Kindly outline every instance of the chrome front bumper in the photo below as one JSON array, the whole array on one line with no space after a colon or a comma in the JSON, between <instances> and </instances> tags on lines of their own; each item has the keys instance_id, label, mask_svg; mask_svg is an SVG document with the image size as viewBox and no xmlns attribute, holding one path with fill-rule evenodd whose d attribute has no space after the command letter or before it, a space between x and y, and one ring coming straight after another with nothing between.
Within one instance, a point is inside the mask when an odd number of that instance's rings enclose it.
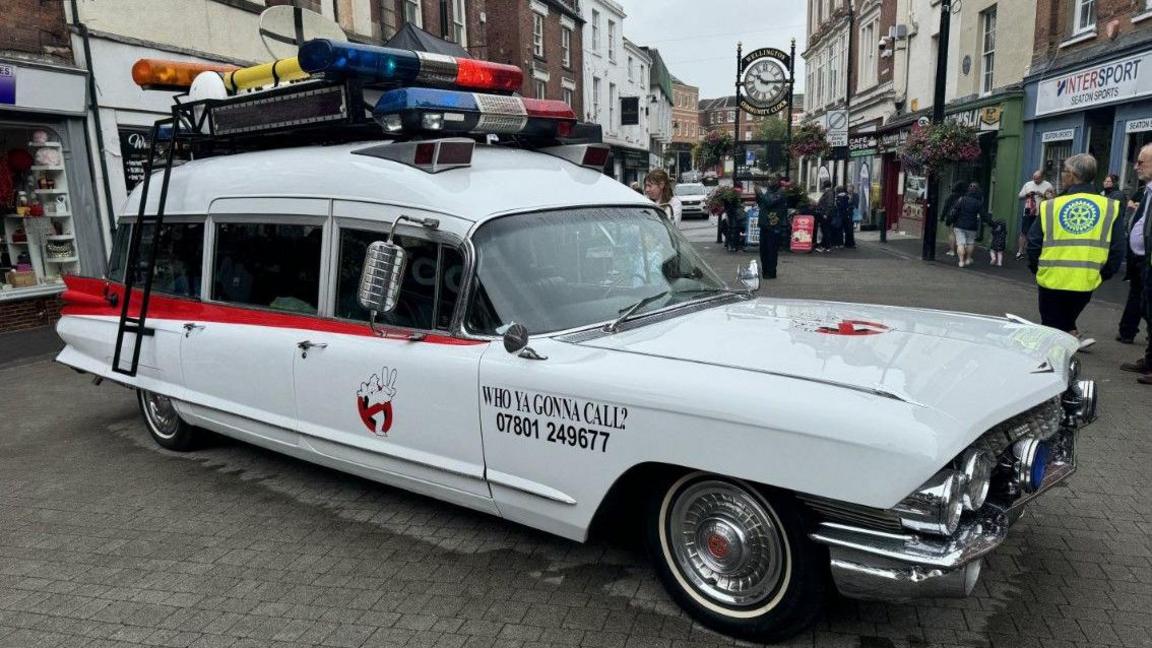
<instances>
[{"instance_id":1,"label":"chrome front bumper","mask_svg":"<svg viewBox=\"0 0 1152 648\"><path fill-rule=\"evenodd\" d=\"M977 517L964 521L954 535L945 538L913 533L892 533L832 522L822 522L808 537L829 548L831 573L840 593L851 598L894 601L922 598L955 598L969 596L979 578L983 557L998 547L1007 537L1009 527L1020 518L1027 503L1063 481L1076 471L1075 446L1077 427L1066 427L1052 437L1057 449L1041 487L1035 493L1023 494L1006 506L986 504Z\"/></svg>"}]
</instances>

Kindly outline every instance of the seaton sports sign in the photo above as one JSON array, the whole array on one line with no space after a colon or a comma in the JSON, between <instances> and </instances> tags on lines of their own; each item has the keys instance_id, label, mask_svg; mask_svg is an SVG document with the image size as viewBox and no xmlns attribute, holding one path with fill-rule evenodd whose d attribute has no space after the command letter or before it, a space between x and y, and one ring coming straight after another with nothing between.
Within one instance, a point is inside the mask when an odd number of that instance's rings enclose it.
<instances>
[{"instance_id":1,"label":"seaton sports sign","mask_svg":"<svg viewBox=\"0 0 1152 648\"><path fill-rule=\"evenodd\" d=\"M1142 54L1085 68L1039 82L1036 104L1036 116L1092 107L1152 94L1152 51Z\"/></svg>"}]
</instances>

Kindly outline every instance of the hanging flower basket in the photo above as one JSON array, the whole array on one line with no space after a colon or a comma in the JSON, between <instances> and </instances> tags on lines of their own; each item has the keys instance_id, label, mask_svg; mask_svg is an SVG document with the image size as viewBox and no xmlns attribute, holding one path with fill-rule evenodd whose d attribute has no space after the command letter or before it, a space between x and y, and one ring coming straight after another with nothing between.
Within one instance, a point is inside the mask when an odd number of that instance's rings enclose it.
<instances>
[{"instance_id":1,"label":"hanging flower basket","mask_svg":"<svg viewBox=\"0 0 1152 648\"><path fill-rule=\"evenodd\" d=\"M732 211L742 204L742 197L740 191L730 186L718 186L709 196L706 204L709 211L714 214L724 213Z\"/></svg>"},{"instance_id":2,"label":"hanging flower basket","mask_svg":"<svg viewBox=\"0 0 1152 648\"><path fill-rule=\"evenodd\" d=\"M790 152L794 158L807 157L826 157L831 153L831 148L828 143L826 130L817 123L807 123L800 126L793 134Z\"/></svg>"},{"instance_id":3,"label":"hanging flower basket","mask_svg":"<svg viewBox=\"0 0 1152 648\"><path fill-rule=\"evenodd\" d=\"M900 149L901 161L908 170L914 172L932 172L948 164L970 162L980 159L981 151L977 131L972 127L963 125L947 119L945 122L922 127L918 125L913 127L906 142Z\"/></svg>"},{"instance_id":4,"label":"hanging flower basket","mask_svg":"<svg viewBox=\"0 0 1152 648\"><path fill-rule=\"evenodd\" d=\"M700 143L700 162L703 168L708 168L721 164L725 158L732 153L734 145L733 137L725 131L709 130Z\"/></svg>"}]
</instances>

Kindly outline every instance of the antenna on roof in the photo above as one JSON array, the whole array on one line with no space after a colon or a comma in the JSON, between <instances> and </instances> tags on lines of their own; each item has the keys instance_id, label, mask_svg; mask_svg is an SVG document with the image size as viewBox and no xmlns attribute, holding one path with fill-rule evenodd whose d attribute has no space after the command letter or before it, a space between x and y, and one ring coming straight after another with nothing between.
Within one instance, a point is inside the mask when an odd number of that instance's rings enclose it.
<instances>
[{"instance_id":1,"label":"antenna on roof","mask_svg":"<svg viewBox=\"0 0 1152 648\"><path fill-rule=\"evenodd\" d=\"M296 56L300 45L309 40L316 39L326 39L338 42L345 42L349 40L343 30L332 20L313 11L292 6L282 5L266 8L259 16L259 33L268 52L276 59L284 59Z\"/></svg>"}]
</instances>

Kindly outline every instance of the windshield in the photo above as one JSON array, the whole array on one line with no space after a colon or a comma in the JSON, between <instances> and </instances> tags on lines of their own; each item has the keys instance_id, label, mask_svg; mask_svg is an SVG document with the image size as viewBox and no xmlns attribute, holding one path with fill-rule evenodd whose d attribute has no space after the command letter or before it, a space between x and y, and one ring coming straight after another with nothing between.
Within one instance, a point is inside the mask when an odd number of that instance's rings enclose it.
<instances>
[{"instance_id":1,"label":"windshield","mask_svg":"<svg viewBox=\"0 0 1152 648\"><path fill-rule=\"evenodd\" d=\"M589 208L532 213L499 218L482 225L473 236L477 259L474 289L467 316L468 329L475 333L498 335L504 326L516 321L533 333L545 333L613 321L639 302L666 290L667 294L636 309L637 314L704 297L725 289L724 284L699 256L689 242L657 210L641 207L613 208Z\"/></svg>"},{"instance_id":2,"label":"windshield","mask_svg":"<svg viewBox=\"0 0 1152 648\"><path fill-rule=\"evenodd\" d=\"M680 184L675 187L674 194L678 196L686 196L703 195L707 192L702 184Z\"/></svg>"}]
</instances>

